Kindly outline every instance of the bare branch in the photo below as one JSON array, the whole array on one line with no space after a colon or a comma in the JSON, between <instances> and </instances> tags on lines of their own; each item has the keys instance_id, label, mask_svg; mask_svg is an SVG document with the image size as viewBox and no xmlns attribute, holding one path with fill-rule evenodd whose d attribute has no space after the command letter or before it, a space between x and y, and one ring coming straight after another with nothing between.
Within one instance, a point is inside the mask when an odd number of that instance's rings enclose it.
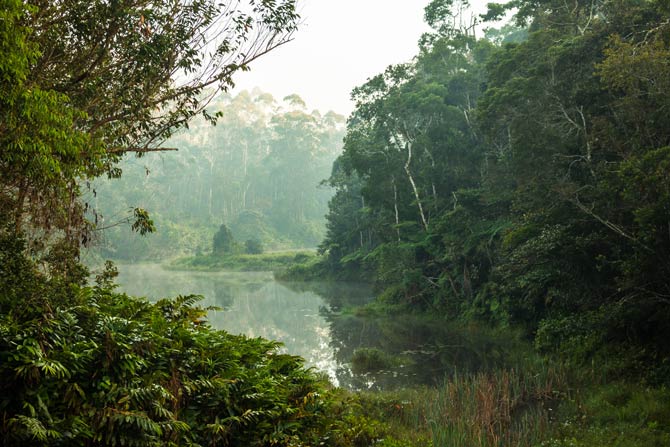
<instances>
[{"instance_id":1,"label":"bare branch","mask_svg":"<svg viewBox=\"0 0 670 447\"><path fill-rule=\"evenodd\" d=\"M578 195L575 195L575 197L572 201L579 209L595 219L602 224L611 230L623 237L633 242L647 251L654 254L654 250L653 250L628 233L620 226L596 214L593 209L586 206L580 201Z\"/></svg>"}]
</instances>

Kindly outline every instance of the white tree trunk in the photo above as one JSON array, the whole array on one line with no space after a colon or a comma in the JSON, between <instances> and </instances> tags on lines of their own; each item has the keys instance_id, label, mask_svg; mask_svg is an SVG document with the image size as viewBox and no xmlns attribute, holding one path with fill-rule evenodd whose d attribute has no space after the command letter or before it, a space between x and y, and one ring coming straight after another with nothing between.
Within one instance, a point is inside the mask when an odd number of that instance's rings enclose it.
<instances>
[{"instance_id":1,"label":"white tree trunk","mask_svg":"<svg viewBox=\"0 0 670 447\"><path fill-rule=\"evenodd\" d=\"M392 182L394 197L394 202L395 220L397 236L398 241L400 241L399 217L398 205L397 190L395 179L395 177L392 177Z\"/></svg>"},{"instance_id":2,"label":"white tree trunk","mask_svg":"<svg viewBox=\"0 0 670 447\"><path fill-rule=\"evenodd\" d=\"M426 219L422 203L420 198L418 189L411 173L410 167L412 155L412 143L409 141L406 145L407 151L407 160L404 167L409 180L416 200L424 230L428 231L428 223Z\"/></svg>"}]
</instances>

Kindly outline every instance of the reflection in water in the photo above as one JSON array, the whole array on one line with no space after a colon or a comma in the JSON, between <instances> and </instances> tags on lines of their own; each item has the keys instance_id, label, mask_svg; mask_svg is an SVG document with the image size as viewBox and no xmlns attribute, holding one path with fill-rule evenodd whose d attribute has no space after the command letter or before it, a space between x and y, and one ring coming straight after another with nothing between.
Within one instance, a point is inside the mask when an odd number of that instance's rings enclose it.
<instances>
[{"instance_id":1,"label":"reflection in water","mask_svg":"<svg viewBox=\"0 0 670 447\"><path fill-rule=\"evenodd\" d=\"M204 296L203 306L216 306L222 309L208 314L212 326L232 333L277 340L283 343L287 352L304 357L306 364L328 374L334 383L351 389L407 387L416 384L432 385L441 383L446 376L457 372L484 370L509 363L505 353L512 350L501 341L484 335L478 331L452 327L444 322L409 316L395 317L366 317L351 310L370 301L371 289L360 284L344 283L309 283L279 284L269 272L210 272L167 271L154 264L119 265L121 290L134 295L146 296L152 300L184 294L198 294Z\"/></svg>"},{"instance_id":2,"label":"reflection in water","mask_svg":"<svg viewBox=\"0 0 670 447\"><path fill-rule=\"evenodd\" d=\"M205 272L168 271L155 264L134 265L120 265L118 282L122 291L133 295L144 296L152 300L184 294L196 294L204 296L201 306L217 306L222 310L209 312L209 320L214 328L226 330L231 333L277 340L283 343L287 352L305 358L307 366L314 367L328 374L336 384L336 364L330 344L330 329L328 323L319 311L327 305L320 296L310 291L294 291L276 282L270 272Z\"/></svg>"},{"instance_id":3,"label":"reflection in water","mask_svg":"<svg viewBox=\"0 0 670 447\"><path fill-rule=\"evenodd\" d=\"M417 384L428 385L440 385L446 377L458 372L488 370L507 364L509 359L503 354L510 348L499 341L474 330L453 327L442 322L412 316L371 318L352 315L333 315L326 317L330 323L332 343L338 367L336 374L341 386L352 389L390 389ZM353 369L350 363L355 358Z\"/></svg>"},{"instance_id":4,"label":"reflection in water","mask_svg":"<svg viewBox=\"0 0 670 447\"><path fill-rule=\"evenodd\" d=\"M441 385L446 377L459 373L489 370L516 362L509 353L515 352L513 340L500 340L473 327L465 328L441 320L412 315L390 316L357 311L357 307L370 300L371 290L358 284L342 283L323 283L319 284L302 284L302 288L314 290L329 304L321 309L330 327L331 344L334 353L336 368L335 374L341 387L352 389L389 389L406 387L414 385Z\"/></svg>"}]
</instances>

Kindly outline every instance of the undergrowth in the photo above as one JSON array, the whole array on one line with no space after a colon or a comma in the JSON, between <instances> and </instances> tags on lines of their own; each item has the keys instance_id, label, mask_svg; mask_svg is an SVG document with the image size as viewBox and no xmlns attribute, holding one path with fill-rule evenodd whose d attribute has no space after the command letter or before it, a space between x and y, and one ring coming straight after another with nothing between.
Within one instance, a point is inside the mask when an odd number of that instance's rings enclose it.
<instances>
[{"instance_id":1,"label":"undergrowth","mask_svg":"<svg viewBox=\"0 0 670 447\"><path fill-rule=\"evenodd\" d=\"M385 445L471 447L532 446L545 439L550 428L550 408L565 385L563 372L559 369L547 368L536 373L507 369L486 373L455 375L445 380L444 384L438 387L425 387L388 392L360 393L359 398L368 415L373 414L386 423L389 428Z\"/></svg>"}]
</instances>

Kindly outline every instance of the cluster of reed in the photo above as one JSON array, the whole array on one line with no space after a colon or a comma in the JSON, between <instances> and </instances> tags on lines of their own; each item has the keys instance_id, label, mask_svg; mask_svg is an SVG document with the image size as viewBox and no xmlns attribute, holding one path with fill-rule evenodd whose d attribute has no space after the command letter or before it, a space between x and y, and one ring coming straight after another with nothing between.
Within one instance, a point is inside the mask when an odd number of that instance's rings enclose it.
<instances>
[{"instance_id":1,"label":"cluster of reed","mask_svg":"<svg viewBox=\"0 0 670 447\"><path fill-rule=\"evenodd\" d=\"M565 389L565 373L557 369L545 367L531 373L513 369L503 369L491 372L451 376L441 387L413 390L403 394L393 407L390 419L409 430L427 434L434 447L523 447L537 445L546 436L552 412L559 390Z\"/></svg>"}]
</instances>

